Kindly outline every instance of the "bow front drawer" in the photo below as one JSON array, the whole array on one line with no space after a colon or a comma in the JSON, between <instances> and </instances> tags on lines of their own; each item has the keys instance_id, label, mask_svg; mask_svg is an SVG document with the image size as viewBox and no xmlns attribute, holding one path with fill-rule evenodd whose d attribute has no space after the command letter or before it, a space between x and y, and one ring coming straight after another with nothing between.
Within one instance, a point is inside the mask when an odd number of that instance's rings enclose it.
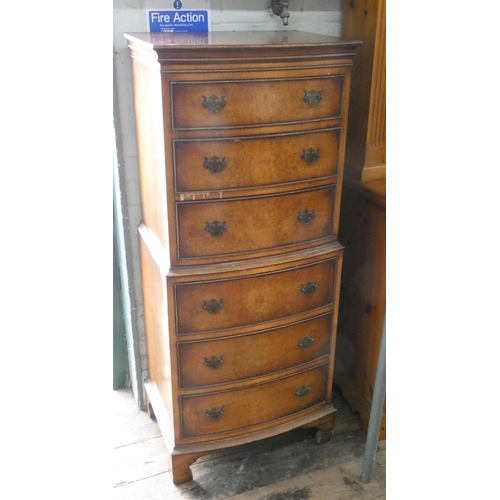
<instances>
[{"instance_id":1,"label":"bow front drawer","mask_svg":"<svg viewBox=\"0 0 500 500\"><path fill-rule=\"evenodd\" d=\"M171 82L172 110L173 130L220 129L298 123L307 121L336 119L341 117L344 82L344 75L336 75L321 77L280 79L191 82Z\"/></svg>"},{"instance_id":2,"label":"bow front drawer","mask_svg":"<svg viewBox=\"0 0 500 500\"><path fill-rule=\"evenodd\" d=\"M257 333L213 340L182 342L178 343L180 383L182 389L201 387L247 379L279 371L303 364L329 354L332 328L332 315L328 314L313 319L287 326Z\"/></svg>"},{"instance_id":3,"label":"bow front drawer","mask_svg":"<svg viewBox=\"0 0 500 500\"><path fill-rule=\"evenodd\" d=\"M293 245L324 242L335 238L333 224L334 216L335 184L324 188L277 195L217 201L200 201L180 202L176 203L178 231L178 256L179 260L207 257L215 257L226 260L241 259L241 254L276 249L289 248Z\"/></svg>"},{"instance_id":4,"label":"bow front drawer","mask_svg":"<svg viewBox=\"0 0 500 500\"><path fill-rule=\"evenodd\" d=\"M335 128L315 132L222 139L174 140L175 179L177 192L206 191L246 188L295 182L337 176L341 128Z\"/></svg>"},{"instance_id":5,"label":"bow front drawer","mask_svg":"<svg viewBox=\"0 0 500 500\"><path fill-rule=\"evenodd\" d=\"M324 403L327 391L326 383L327 379L328 363L310 370L260 385L229 391L201 395L181 397L181 422L183 438L193 438L213 435L243 429L251 431L254 426L292 415Z\"/></svg>"},{"instance_id":6,"label":"bow front drawer","mask_svg":"<svg viewBox=\"0 0 500 500\"><path fill-rule=\"evenodd\" d=\"M237 278L212 281L179 284L175 285L177 327L180 335L184 334L217 331L237 327L257 324L295 315L322 307L333 303L335 277L337 266L337 257L328 260L284 270Z\"/></svg>"}]
</instances>

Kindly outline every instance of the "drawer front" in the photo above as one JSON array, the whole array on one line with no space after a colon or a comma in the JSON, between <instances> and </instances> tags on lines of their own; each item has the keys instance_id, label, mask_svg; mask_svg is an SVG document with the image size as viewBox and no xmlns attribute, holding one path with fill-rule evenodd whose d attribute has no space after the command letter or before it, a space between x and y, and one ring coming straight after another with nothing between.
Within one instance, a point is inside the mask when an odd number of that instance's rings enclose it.
<instances>
[{"instance_id":1,"label":"drawer front","mask_svg":"<svg viewBox=\"0 0 500 500\"><path fill-rule=\"evenodd\" d=\"M328 305L333 304L335 275L337 266L337 257L317 263L282 271L235 279L229 279L196 283L175 285L176 314L178 334L184 334L216 331L243 326L256 324L291 316Z\"/></svg>"},{"instance_id":2,"label":"drawer front","mask_svg":"<svg viewBox=\"0 0 500 500\"><path fill-rule=\"evenodd\" d=\"M337 175L341 128L336 128L313 133L287 134L261 137L252 137L210 140L174 140L174 158L176 186L176 192L207 191L237 189L304 181L310 179L318 179Z\"/></svg>"},{"instance_id":3,"label":"drawer front","mask_svg":"<svg viewBox=\"0 0 500 500\"><path fill-rule=\"evenodd\" d=\"M344 82L344 75L336 75L327 77L262 80L245 80L190 82L171 82L172 116L173 130L216 129L259 126L341 118L342 112L342 102Z\"/></svg>"},{"instance_id":4,"label":"drawer front","mask_svg":"<svg viewBox=\"0 0 500 500\"><path fill-rule=\"evenodd\" d=\"M278 195L219 201L180 202L176 203L178 230L178 258L184 259L215 256L219 257L272 249L333 237L333 217L335 190L335 184L325 188Z\"/></svg>"},{"instance_id":5,"label":"drawer front","mask_svg":"<svg viewBox=\"0 0 500 500\"><path fill-rule=\"evenodd\" d=\"M178 347L180 382L180 387L186 389L236 381L264 375L299 365L329 354L332 325L331 313L323 316L289 326L254 334L214 340L190 342L179 342Z\"/></svg>"},{"instance_id":6,"label":"drawer front","mask_svg":"<svg viewBox=\"0 0 500 500\"><path fill-rule=\"evenodd\" d=\"M212 435L236 430L240 430L282 418L294 414L325 402L327 390L326 386L328 363L313 369L291 376L256 386L235 390L196 396L187 396L181 397L181 422L183 438L192 438Z\"/></svg>"}]
</instances>

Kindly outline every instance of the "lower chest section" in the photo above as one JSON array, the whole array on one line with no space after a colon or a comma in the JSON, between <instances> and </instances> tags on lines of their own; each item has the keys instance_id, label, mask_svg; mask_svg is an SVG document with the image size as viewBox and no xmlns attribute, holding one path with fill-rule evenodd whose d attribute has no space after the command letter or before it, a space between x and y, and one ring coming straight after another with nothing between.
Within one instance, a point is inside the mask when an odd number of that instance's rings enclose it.
<instances>
[{"instance_id":1,"label":"lower chest section","mask_svg":"<svg viewBox=\"0 0 500 500\"><path fill-rule=\"evenodd\" d=\"M332 384L338 285L342 253L341 249L325 257L315 257L264 268L255 268L237 273L208 276L198 280L190 278L169 280L170 341L177 430L177 436L181 443L201 443L253 433L304 417L330 404Z\"/></svg>"}]
</instances>

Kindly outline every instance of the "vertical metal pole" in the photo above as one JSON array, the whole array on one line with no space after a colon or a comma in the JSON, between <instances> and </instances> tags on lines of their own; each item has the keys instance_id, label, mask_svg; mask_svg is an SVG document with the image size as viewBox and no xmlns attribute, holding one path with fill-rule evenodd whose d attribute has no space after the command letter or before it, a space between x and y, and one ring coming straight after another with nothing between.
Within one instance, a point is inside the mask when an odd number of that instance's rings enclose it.
<instances>
[{"instance_id":1,"label":"vertical metal pole","mask_svg":"<svg viewBox=\"0 0 500 500\"><path fill-rule=\"evenodd\" d=\"M372 472L375 460L379 433L385 396L386 362L386 317L384 312L384 318L377 367L376 375L368 428L362 474L361 479L363 483L369 483L371 480Z\"/></svg>"}]
</instances>

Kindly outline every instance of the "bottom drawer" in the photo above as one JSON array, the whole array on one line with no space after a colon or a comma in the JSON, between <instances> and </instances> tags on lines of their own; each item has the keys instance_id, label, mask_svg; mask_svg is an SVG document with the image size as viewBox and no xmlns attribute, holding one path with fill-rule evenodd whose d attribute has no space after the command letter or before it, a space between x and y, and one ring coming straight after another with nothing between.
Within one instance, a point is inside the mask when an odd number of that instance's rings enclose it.
<instances>
[{"instance_id":1,"label":"bottom drawer","mask_svg":"<svg viewBox=\"0 0 500 500\"><path fill-rule=\"evenodd\" d=\"M286 377L259 385L223 392L181 397L181 421L183 438L194 438L238 430L242 430L288 416L326 402L327 388L328 362L315 368Z\"/></svg>"}]
</instances>

